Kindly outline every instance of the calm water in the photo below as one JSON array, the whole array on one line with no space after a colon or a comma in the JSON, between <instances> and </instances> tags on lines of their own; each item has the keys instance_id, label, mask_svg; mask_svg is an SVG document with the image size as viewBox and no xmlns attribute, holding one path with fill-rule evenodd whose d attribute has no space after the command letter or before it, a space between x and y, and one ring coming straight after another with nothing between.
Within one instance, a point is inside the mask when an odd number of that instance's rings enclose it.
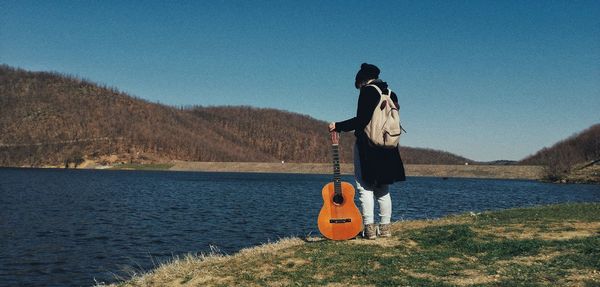
<instances>
[{"instance_id":1,"label":"calm water","mask_svg":"<svg viewBox=\"0 0 600 287\"><path fill-rule=\"evenodd\" d=\"M0 286L90 286L96 282L115 282L115 276L126 276L131 272L152 269L155 264L181 254L210 251L214 245L224 253L232 253L242 248L296 235L318 234L316 219L322 203L320 190L331 178L325 175L256 174L71 170L0 169ZM392 187L393 220L440 217L447 214L564 202L600 202L600 185L555 185L530 181L466 179L410 178L407 182ZM346 181L352 182L352 177L344 177Z\"/></svg>"}]
</instances>

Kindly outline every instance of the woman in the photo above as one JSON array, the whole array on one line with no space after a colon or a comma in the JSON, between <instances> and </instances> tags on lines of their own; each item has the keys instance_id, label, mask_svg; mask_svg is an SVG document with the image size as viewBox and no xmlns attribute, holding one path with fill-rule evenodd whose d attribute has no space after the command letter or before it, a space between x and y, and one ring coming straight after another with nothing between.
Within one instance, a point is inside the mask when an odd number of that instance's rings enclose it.
<instances>
[{"instance_id":1,"label":"woman","mask_svg":"<svg viewBox=\"0 0 600 287\"><path fill-rule=\"evenodd\" d=\"M329 124L329 132L346 132L354 130L356 141L354 149L354 164L356 184L361 204L364 227L363 235L369 239L374 239L378 236L374 218L374 203L376 199L379 205L380 224L378 229L380 237L391 237L390 223L392 211L391 197L389 191L389 184L405 180L405 172L398 148L391 149L379 148L372 145L364 130L371 119L375 108L379 102L381 95L377 89L370 85L375 85L385 94L389 93L387 83L379 79L380 70L374 65L363 63L355 78L355 87L360 90L356 117L340 122L333 122ZM390 98L399 107L396 94L392 92Z\"/></svg>"}]
</instances>

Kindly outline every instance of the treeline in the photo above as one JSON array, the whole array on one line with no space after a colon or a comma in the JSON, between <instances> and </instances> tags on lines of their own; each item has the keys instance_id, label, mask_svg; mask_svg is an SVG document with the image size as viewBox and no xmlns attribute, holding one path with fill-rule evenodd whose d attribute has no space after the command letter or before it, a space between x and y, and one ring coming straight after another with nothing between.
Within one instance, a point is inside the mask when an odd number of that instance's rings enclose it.
<instances>
[{"instance_id":1,"label":"treeline","mask_svg":"<svg viewBox=\"0 0 600 287\"><path fill-rule=\"evenodd\" d=\"M472 164L477 163L471 160L448 152L430 149L420 148L405 147L401 147L401 154L402 158L405 163L416 164L458 164L462 165L466 163Z\"/></svg>"},{"instance_id":2,"label":"treeline","mask_svg":"<svg viewBox=\"0 0 600 287\"><path fill-rule=\"evenodd\" d=\"M549 148L545 148L519 162L522 164L533 165L544 165L546 168L546 178L550 180L557 180L563 177L573 169L571 168L595 161L600 160L600 124L596 124L587 129L555 144Z\"/></svg>"},{"instance_id":3,"label":"treeline","mask_svg":"<svg viewBox=\"0 0 600 287\"><path fill-rule=\"evenodd\" d=\"M330 162L330 146L326 123L307 116L279 110L236 106L218 107L204 107L200 106L177 108L150 102L125 94L117 89L98 85L72 76L46 72L31 72L2 65L0 69L0 166L24 166L61 165L68 161L79 162L83 157L92 158L116 154L125 155L133 160L153 155L149 158L162 160L272 162L278 161L301 162ZM445 152L407 147L403 149L402 158L408 163L449 164L463 163L469 160ZM342 137L342 162L351 162L354 137L349 134Z\"/></svg>"}]
</instances>

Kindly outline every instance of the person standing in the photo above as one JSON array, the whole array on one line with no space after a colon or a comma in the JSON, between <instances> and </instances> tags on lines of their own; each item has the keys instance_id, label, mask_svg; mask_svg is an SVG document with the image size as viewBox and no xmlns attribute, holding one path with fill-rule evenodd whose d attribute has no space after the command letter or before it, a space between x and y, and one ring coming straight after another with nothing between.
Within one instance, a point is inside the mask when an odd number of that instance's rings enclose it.
<instances>
[{"instance_id":1,"label":"person standing","mask_svg":"<svg viewBox=\"0 0 600 287\"><path fill-rule=\"evenodd\" d=\"M378 230L381 237L391 237L391 232L390 226L392 210L392 203L389 188L390 184L400 181L405 181L404 165L400 156L399 147L389 149L378 147L371 143L364 129L371 120L373 113L381 98L381 93L388 95L389 91L387 83L379 79L380 69L374 65L363 63L355 78L355 88L360 90L358 101L356 116L345 121L329 123L329 132L346 132L353 131L356 138L354 149L354 167L355 179L361 205L364 226L363 237L370 239L376 239ZM380 225L376 226L374 216L375 200L379 204ZM393 91L390 96L395 105L399 108L397 96Z\"/></svg>"}]
</instances>

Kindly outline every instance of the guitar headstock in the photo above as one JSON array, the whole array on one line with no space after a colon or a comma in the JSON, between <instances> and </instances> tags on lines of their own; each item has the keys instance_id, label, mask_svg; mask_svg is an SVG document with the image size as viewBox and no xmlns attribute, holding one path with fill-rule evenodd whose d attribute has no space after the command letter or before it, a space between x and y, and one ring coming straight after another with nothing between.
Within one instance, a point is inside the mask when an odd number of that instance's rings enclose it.
<instances>
[{"instance_id":1,"label":"guitar headstock","mask_svg":"<svg viewBox=\"0 0 600 287\"><path fill-rule=\"evenodd\" d=\"M339 145L339 142L340 134L334 131L335 132L330 132L331 140L333 145Z\"/></svg>"}]
</instances>

